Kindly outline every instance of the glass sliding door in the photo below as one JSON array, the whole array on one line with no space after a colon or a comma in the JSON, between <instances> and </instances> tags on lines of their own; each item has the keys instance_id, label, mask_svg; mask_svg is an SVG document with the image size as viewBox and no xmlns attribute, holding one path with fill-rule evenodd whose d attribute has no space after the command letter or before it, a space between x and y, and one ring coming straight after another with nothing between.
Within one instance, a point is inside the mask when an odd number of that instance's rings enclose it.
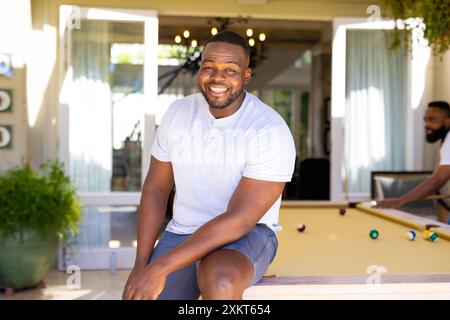
<instances>
[{"instance_id":1,"label":"glass sliding door","mask_svg":"<svg viewBox=\"0 0 450 320\"><path fill-rule=\"evenodd\" d=\"M149 164L149 149L154 133L154 111L151 107L156 100L157 84L157 43L158 27L156 13L152 11L111 9L82 8L74 6L61 6L60 37L61 41L60 54L62 67L60 97L60 126L61 144L60 157L75 185L83 205L83 219L80 225L80 234L62 249L58 265L62 269L69 265L77 265L82 269L129 268L134 262L137 216L141 186ZM77 24L67 24L67 17L79 19ZM109 257L113 252L116 260L114 264Z\"/></svg>"},{"instance_id":2,"label":"glass sliding door","mask_svg":"<svg viewBox=\"0 0 450 320\"><path fill-rule=\"evenodd\" d=\"M418 66L426 65L429 57L426 53L430 49L412 44L410 53L404 47L396 51L390 51L388 43L388 36L394 26L394 21L383 21L367 22L366 18L335 18L332 55L331 139L331 201L357 201L370 199L370 172L380 170L419 170L422 162L410 160L422 158L422 140L411 141L411 137L416 137L421 134L422 124L422 111L419 107L421 102L413 97L418 94L414 88L416 82L422 83L426 72L415 72Z\"/></svg>"}]
</instances>

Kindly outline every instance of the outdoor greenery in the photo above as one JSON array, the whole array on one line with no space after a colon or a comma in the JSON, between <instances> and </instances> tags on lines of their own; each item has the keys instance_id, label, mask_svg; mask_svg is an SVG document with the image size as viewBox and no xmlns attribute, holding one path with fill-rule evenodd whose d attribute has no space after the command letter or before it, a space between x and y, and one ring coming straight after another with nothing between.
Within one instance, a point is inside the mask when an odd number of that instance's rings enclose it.
<instances>
[{"instance_id":1,"label":"outdoor greenery","mask_svg":"<svg viewBox=\"0 0 450 320\"><path fill-rule=\"evenodd\" d=\"M78 232L77 224L81 216L81 208L74 189L71 185L70 178L65 175L61 162L47 161L36 170L28 162L0 174L0 234L5 237L17 234L21 235L28 230L36 231L39 237L58 236L67 237Z\"/></svg>"},{"instance_id":2,"label":"outdoor greenery","mask_svg":"<svg viewBox=\"0 0 450 320\"><path fill-rule=\"evenodd\" d=\"M410 35L410 29L409 22L412 22L411 18L422 18L423 26L418 25L413 27L417 27L421 28L420 32L423 32L423 36L428 42L429 46L433 49L433 53L437 55L442 55L450 48L450 0L383 0L389 16L395 20L397 24L390 41L391 48L398 48L402 42L408 46ZM401 23L398 23L400 19Z\"/></svg>"},{"instance_id":3,"label":"outdoor greenery","mask_svg":"<svg viewBox=\"0 0 450 320\"><path fill-rule=\"evenodd\" d=\"M114 43L111 47L111 63L118 64L131 64L144 65L144 45L136 43L137 44L132 44Z\"/></svg>"},{"instance_id":4,"label":"outdoor greenery","mask_svg":"<svg viewBox=\"0 0 450 320\"><path fill-rule=\"evenodd\" d=\"M193 48L188 46L178 45L158 45L158 60L160 65L167 65L170 60L173 65L173 61L177 61L177 65L181 65L185 63L187 58L195 55L200 53L203 48L202 46Z\"/></svg>"}]
</instances>

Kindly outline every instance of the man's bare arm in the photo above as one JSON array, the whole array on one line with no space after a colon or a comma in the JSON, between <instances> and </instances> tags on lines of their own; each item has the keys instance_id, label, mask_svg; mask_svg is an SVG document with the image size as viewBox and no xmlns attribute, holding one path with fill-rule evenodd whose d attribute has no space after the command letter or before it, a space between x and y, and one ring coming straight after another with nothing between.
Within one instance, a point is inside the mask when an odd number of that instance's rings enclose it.
<instances>
[{"instance_id":1,"label":"man's bare arm","mask_svg":"<svg viewBox=\"0 0 450 320\"><path fill-rule=\"evenodd\" d=\"M179 245L151 262L130 284L124 293L124 299L156 299L163 290L167 276L171 273L197 261L216 249L228 243L235 241L250 231L279 197L283 190L285 183L255 180L243 177L241 180L231 198L226 212L213 219L201 227L192 235Z\"/></svg>"},{"instance_id":2,"label":"man's bare arm","mask_svg":"<svg viewBox=\"0 0 450 320\"><path fill-rule=\"evenodd\" d=\"M138 224L138 239L137 252L135 266L143 266L147 265L150 254L151 255L154 244L161 229L162 224L164 220L168 197L174 185L172 166L170 162L161 162L152 156L150 167L143 186L140 204Z\"/></svg>"},{"instance_id":3,"label":"man's bare arm","mask_svg":"<svg viewBox=\"0 0 450 320\"><path fill-rule=\"evenodd\" d=\"M419 200L431 195L440 189L450 178L450 165L442 165L437 167L432 176L426 180L414 189L401 197L400 198L403 204Z\"/></svg>"},{"instance_id":4,"label":"man's bare arm","mask_svg":"<svg viewBox=\"0 0 450 320\"><path fill-rule=\"evenodd\" d=\"M391 199L380 201L377 205L377 207L386 208L397 208L402 206L408 203L423 199L424 198L431 195L440 189L450 178L450 165L441 165L436 168L431 177L427 179L411 191L397 199Z\"/></svg>"},{"instance_id":5,"label":"man's bare arm","mask_svg":"<svg viewBox=\"0 0 450 320\"><path fill-rule=\"evenodd\" d=\"M275 202L281 194L285 185L285 182L274 182L257 180L243 177L237 187L231 198L226 212L213 219L201 227L190 237L177 247L158 258L154 262L162 272L164 274L168 274L186 266L202 258L214 250L221 247L226 244L237 240L252 230L252 229Z\"/></svg>"}]
</instances>

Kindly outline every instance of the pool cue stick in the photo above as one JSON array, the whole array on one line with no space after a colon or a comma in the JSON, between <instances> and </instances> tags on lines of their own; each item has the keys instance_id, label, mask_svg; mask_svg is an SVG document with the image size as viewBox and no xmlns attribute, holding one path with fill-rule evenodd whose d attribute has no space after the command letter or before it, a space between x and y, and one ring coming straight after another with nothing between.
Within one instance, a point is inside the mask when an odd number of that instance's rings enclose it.
<instances>
[{"instance_id":1,"label":"pool cue stick","mask_svg":"<svg viewBox=\"0 0 450 320\"><path fill-rule=\"evenodd\" d=\"M435 200L446 199L450 198L450 195L432 195L427 197L423 199L420 200Z\"/></svg>"},{"instance_id":2,"label":"pool cue stick","mask_svg":"<svg viewBox=\"0 0 450 320\"><path fill-rule=\"evenodd\" d=\"M361 201L349 202L349 207L351 208L355 208L357 205L369 202L374 206L376 206L378 202L386 200L390 200L388 199L371 199L373 200L365 201ZM429 200L438 200L449 199L450 197L450 195L432 195L415 201L414 202L418 201ZM374 205L373 203L374 201L375 203Z\"/></svg>"},{"instance_id":3,"label":"pool cue stick","mask_svg":"<svg viewBox=\"0 0 450 320\"><path fill-rule=\"evenodd\" d=\"M433 195L414 201L413 202L428 200L432 200L449 199L450 197L450 195ZM381 201L388 200L390 199L375 199L371 201Z\"/></svg>"}]
</instances>

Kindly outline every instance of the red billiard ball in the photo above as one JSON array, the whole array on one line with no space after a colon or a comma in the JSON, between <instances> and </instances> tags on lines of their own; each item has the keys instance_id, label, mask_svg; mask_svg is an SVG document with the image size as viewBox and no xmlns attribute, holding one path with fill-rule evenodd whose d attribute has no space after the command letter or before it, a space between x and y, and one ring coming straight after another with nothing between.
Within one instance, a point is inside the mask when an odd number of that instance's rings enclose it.
<instances>
[{"instance_id":1,"label":"red billiard ball","mask_svg":"<svg viewBox=\"0 0 450 320\"><path fill-rule=\"evenodd\" d=\"M345 215L346 211L346 209L344 208L340 208L339 211L340 215Z\"/></svg>"},{"instance_id":2,"label":"red billiard ball","mask_svg":"<svg viewBox=\"0 0 450 320\"><path fill-rule=\"evenodd\" d=\"M297 230L300 232L304 232L306 228L307 227L303 224L301 223L297 225Z\"/></svg>"}]
</instances>

